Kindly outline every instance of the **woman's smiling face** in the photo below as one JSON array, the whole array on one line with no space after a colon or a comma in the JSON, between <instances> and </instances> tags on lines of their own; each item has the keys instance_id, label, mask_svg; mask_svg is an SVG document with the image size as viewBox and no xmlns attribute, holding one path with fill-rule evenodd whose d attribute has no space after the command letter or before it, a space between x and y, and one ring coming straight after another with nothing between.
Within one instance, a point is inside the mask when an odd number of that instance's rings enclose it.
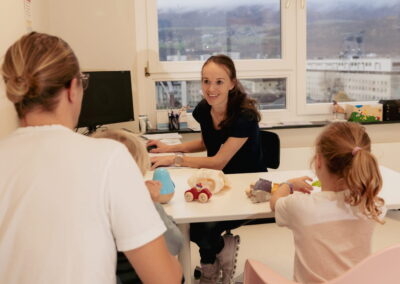
<instances>
[{"instance_id":1,"label":"woman's smiling face","mask_svg":"<svg viewBox=\"0 0 400 284\"><path fill-rule=\"evenodd\" d=\"M210 106L215 107L226 107L228 100L228 95L229 91L233 89L235 85L234 81L230 79L230 75L224 67L213 62L211 62L203 67L202 72L202 89L203 95L206 100Z\"/></svg>"}]
</instances>

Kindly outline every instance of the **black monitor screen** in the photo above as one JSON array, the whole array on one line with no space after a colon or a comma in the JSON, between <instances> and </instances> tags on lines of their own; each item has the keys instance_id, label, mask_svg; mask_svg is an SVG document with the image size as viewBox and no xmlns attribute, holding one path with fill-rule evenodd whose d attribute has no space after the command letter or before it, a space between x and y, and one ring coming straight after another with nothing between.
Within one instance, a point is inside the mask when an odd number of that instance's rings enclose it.
<instances>
[{"instance_id":1,"label":"black monitor screen","mask_svg":"<svg viewBox=\"0 0 400 284\"><path fill-rule=\"evenodd\" d=\"M88 88L84 92L82 106L78 124L78 127L83 127L94 128L100 125L134 120L133 104L130 71L100 71L96 72L84 72L90 75Z\"/></svg>"}]
</instances>

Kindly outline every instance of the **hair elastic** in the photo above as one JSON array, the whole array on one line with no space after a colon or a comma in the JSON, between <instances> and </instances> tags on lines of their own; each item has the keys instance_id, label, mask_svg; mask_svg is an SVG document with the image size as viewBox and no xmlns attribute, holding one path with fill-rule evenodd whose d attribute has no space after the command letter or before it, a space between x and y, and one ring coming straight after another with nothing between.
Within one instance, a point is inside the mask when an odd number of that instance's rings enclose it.
<instances>
[{"instance_id":1,"label":"hair elastic","mask_svg":"<svg viewBox=\"0 0 400 284\"><path fill-rule=\"evenodd\" d=\"M353 148L352 153L353 157L358 151L362 150L362 148L357 146Z\"/></svg>"}]
</instances>

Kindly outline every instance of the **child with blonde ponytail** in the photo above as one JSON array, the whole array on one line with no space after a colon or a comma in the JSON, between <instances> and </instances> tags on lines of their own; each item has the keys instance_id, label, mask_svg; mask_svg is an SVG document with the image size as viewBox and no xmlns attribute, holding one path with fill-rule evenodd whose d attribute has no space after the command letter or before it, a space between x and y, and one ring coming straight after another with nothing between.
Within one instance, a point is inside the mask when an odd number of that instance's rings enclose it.
<instances>
[{"instance_id":1,"label":"child with blonde ponytail","mask_svg":"<svg viewBox=\"0 0 400 284\"><path fill-rule=\"evenodd\" d=\"M311 181L310 177L295 178L281 184L278 190L274 192L270 201L271 209L275 211L276 222L280 226L285 226L293 231L295 246L294 275L295 280L302 283L321 283L338 277L370 254L372 234L376 223L383 223L383 218L386 212L383 199L378 196L382 186L382 180L377 161L371 152L371 141L364 128L357 123L337 122L327 126L316 140L316 151L313 161L316 174L321 183L321 192L309 194L312 188L307 181Z\"/></svg>"}]
</instances>

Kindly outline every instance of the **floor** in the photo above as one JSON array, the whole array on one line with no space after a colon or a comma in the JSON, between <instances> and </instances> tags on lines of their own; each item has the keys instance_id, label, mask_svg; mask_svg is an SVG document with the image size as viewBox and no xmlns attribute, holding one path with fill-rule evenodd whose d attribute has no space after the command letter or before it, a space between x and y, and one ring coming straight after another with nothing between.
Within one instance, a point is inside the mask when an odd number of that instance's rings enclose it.
<instances>
[{"instance_id":1,"label":"floor","mask_svg":"<svg viewBox=\"0 0 400 284\"><path fill-rule=\"evenodd\" d=\"M264 224L260 225L243 226L231 232L240 235L241 240L235 279L240 283L241 275L244 267L244 263L247 258L251 258L256 259L268 265L273 269L282 275L291 278L293 271L293 263L294 247L291 233L288 229L279 227L275 224ZM386 219L386 223L382 225L377 224L373 239L373 252L377 251L392 245L400 243L400 211L396 210L392 210L387 213ZM199 259L197 246L192 243L191 248L193 270L199 263Z\"/></svg>"}]
</instances>

